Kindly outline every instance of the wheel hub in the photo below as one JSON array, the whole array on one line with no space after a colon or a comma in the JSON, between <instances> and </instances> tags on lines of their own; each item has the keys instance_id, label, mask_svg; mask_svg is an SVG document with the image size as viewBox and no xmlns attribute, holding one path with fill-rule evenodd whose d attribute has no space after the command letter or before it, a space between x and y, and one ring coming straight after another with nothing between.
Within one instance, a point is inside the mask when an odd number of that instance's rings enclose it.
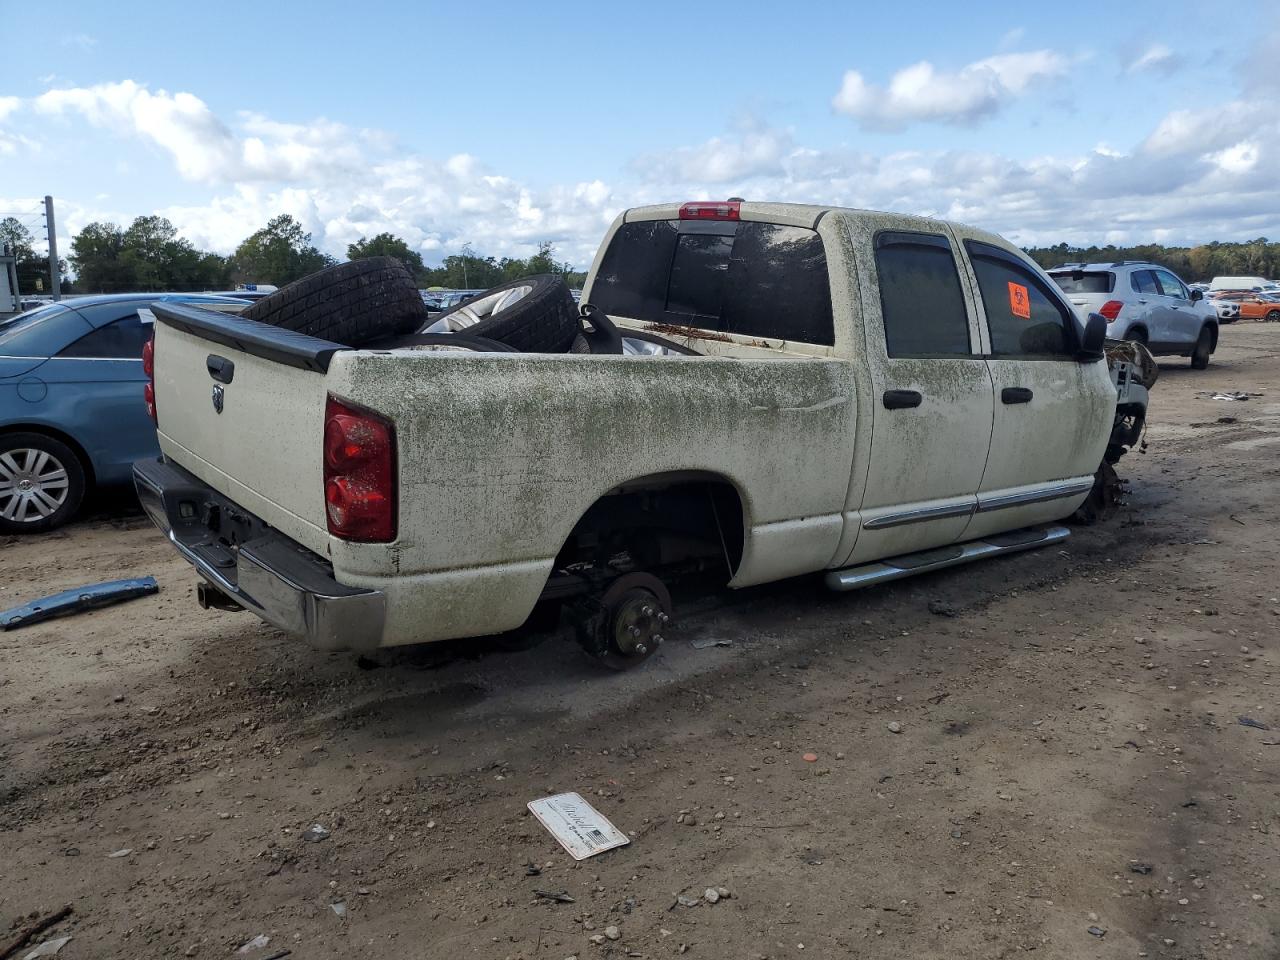
<instances>
[{"instance_id":1,"label":"wheel hub","mask_svg":"<svg viewBox=\"0 0 1280 960\"><path fill-rule=\"evenodd\" d=\"M672 629L670 595L660 579L646 573L629 573L614 580L597 600L590 603L591 613L578 621L579 639L586 650L601 663L613 669L622 670L636 666L654 654L664 641L664 633Z\"/></svg>"},{"instance_id":2,"label":"wheel hub","mask_svg":"<svg viewBox=\"0 0 1280 960\"><path fill-rule=\"evenodd\" d=\"M68 476L64 465L48 451L32 448L19 448L0 451L0 518L21 523L34 522L48 518L65 503L69 490Z\"/></svg>"}]
</instances>

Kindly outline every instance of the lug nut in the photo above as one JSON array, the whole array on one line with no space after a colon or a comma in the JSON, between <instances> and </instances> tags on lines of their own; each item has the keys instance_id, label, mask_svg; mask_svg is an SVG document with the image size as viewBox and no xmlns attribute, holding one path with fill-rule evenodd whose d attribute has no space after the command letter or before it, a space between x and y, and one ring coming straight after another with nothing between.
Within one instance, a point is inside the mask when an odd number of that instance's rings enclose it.
<instances>
[{"instance_id":1,"label":"lug nut","mask_svg":"<svg viewBox=\"0 0 1280 960\"><path fill-rule=\"evenodd\" d=\"M664 638L660 635L654 634L651 639L655 646L660 646L664 642Z\"/></svg>"},{"instance_id":2,"label":"lug nut","mask_svg":"<svg viewBox=\"0 0 1280 960\"><path fill-rule=\"evenodd\" d=\"M643 655L647 654L648 650L644 644L637 644L635 648L635 652L639 655L643 656Z\"/></svg>"},{"instance_id":3,"label":"lug nut","mask_svg":"<svg viewBox=\"0 0 1280 960\"><path fill-rule=\"evenodd\" d=\"M657 619L660 623L665 625L670 620L669 616L665 613L660 611L657 615Z\"/></svg>"},{"instance_id":4,"label":"lug nut","mask_svg":"<svg viewBox=\"0 0 1280 960\"><path fill-rule=\"evenodd\" d=\"M655 613L652 607L646 604L642 607L640 612L646 617L651 616Z\"/></svg>"},{"instance_id":5,"label":"lug nut","mask_svg":"<svg viewBox=\"0 0 1280 960\"><path fill-rule=\"evenodd\" d=\"M641 635L641 631L638 627L634 625L628 628L628 632L631 637L637 638Z\"/></svg>"}]
</instances>

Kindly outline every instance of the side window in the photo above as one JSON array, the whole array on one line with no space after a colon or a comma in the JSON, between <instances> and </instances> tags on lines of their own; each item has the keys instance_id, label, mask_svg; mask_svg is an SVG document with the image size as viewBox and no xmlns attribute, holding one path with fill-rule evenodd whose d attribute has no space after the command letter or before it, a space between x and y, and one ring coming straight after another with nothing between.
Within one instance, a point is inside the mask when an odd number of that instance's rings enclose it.
<instances>
[{"instance_id":1,"label":"side window","mask_svg":"<svg viewBox=\"0 0 1280 960\"><path fill-rule=\"evenodd\" d=\"M965 241L978 283L990 334L993 356L1051 359L1074 356L1076 344L1075 320L1070 308L1029 268L1004 249L975 241Z\"/></svg>"},{"instance_id":2,"label":"side window","mask_svg":"<svg viewBox=\"0 0 1280 960\"><path fill-rule=\"evenodd\" d=\"M80 338L62 350L57 356L72 358L122 359L141 359L143 346L151 334L151 326L145 325L135 312L130 316L108 324Z\"/></svg>"},{"instance_id":3,"label":"side window","mask_svg":"<svg viewBox=\"0 0 1280 960\"><path fill-rule=\"evenodd\" d=\"M969 330L964 297L954 256L946 237L923 234L883 233L877 236L875 255L888 357L954 357L971 355Z\"/></svg>"},{"instance_id":4,"label":"side window","mask_svg":"<svg viewBox=\"0 0 1280 960\"><path fill-rule=\"evenodd\" d=\"M1154 273L1149 270L1141 270L1134 272L1131 276L1131 284L1132 288L1135 292L1147 294L1160 295L1155 280Z\"/></svg>"},{"instance_id":5,"label":"side window","mask_svg":"<svg viewBox=\"0 0 1280 960\"><path fill-rule=\"evenodd\" d=\"M1166 270L1159 270L1154 273L1162 295L1176 298L1187 299L1187 292L1179 280Z\"/></svg>"}]
</instances>

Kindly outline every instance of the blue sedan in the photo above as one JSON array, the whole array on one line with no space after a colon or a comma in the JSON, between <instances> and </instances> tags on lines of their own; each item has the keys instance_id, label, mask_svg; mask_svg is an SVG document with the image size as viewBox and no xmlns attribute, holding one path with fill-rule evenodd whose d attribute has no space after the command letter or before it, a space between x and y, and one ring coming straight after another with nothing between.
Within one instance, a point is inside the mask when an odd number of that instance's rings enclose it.
<instances>
[{"instance_id":1,"label":"blue sedan","mask_svg":"<svg viewBox=\"0 0 1280 960\"><path fill-rule=\"evenodd\" d=\"M80 297L46 305L0 322L0 534L49 530L70 520L90 488L128 482L133 461L158 456L156 432L143 400L142 348L151 335L149 306L156 301L182 301L238 313L248 302L227 297L180 294L135 294Z\"/></svg>"}]
</instances>

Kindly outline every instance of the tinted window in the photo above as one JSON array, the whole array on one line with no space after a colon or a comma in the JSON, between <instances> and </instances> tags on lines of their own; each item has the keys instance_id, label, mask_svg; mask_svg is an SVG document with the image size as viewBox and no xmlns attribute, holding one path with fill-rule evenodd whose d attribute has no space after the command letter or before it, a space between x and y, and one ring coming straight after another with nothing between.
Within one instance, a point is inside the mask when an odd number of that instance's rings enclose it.
<instances>
[{"instance_id":1,"label":"tinted window","mask_svg":"<svg viewBox=\"0 0 1280 960\"><path fill-rule=\"evenodd\" d=\"M1131 285L1133 290L1140 293L1155 294L1159 293L1155 280L1153 272L1149 270L1135 271L1131 276Z\"/></svg>"},{"instance_id":2,"label":"tinted window","mask_svg":"<svg viewBox=\"0 0 1280 960\"><path fill-rule=\"evenodd\" d=\"M835 341L827 266L822 242L815 230L757 222L684 221L674 220L628 223L619 228L604 255L591 292L591 301L608 314L651 322L693 326L705 329L826 345Z\"/></svg>"},{"instance_id":3,"label":"tinted window","mask_svg":"<svg viewBox=\"0 0 1280 960\"><path fill-rule=\"evenodd\" d=\"M1061 290L1069 294L1111 293L1114 289L1115 277L1113 273L1104 271L1092 272L1076 271L1072 272L1056 272L1049 274Z\"/></svg>"},{"instance_id":4,"label":"tinted window","mask_svg":"<svg viewBox=\"0 0 1280 960\"><path fill-rule=\"evenodd\" d=\"M99 328L76 341L59 353L61 357L127 359L141 359L143 346L152 333L151 326L143 323L136 314Z\"/></svg>"},{"instance_id":5,"label":"tinted window","mask_svg":"<svg viewBox=\"0 0 1280 960\"><path fill-rule=\"evenodd\" d=\"M1163 295L1187 300L1187 294L1181 282L1172 274L1164 270L1154 271L1157 282Z\"/></svg>"},{"instance_id":6,"label":"tinted window","mask_svg":"<svg viewBox=\"0 0 1280 960\"><path fill-rule=\"evenodd\" d=\"M948 242L944 237L913 237L909 234L883 235L877 238L876 260L887 349L889 357L936 356L970 356L968 324L963 294L955 261Z\"/></svg>"},{"instance_id":7,"label":"tinted window","mask_svg":"<svg viewBox=\"0 0 1280 960\"><path fill-rule=\"evenodd\" d=\"M1040 277L1010 254L998 248L972 241L966 241L977 279L991 337L993 355L1049 358L1073 355L1075 347L1074 322L1070 309Z\"/></svg>"}]
</instances>

